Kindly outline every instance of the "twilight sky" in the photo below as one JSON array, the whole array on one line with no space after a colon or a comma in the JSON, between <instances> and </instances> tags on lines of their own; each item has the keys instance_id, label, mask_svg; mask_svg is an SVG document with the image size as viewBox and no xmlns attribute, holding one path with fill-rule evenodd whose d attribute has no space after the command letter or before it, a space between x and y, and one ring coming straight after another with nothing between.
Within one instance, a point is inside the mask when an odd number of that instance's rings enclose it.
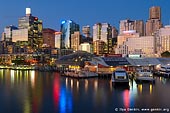
<instances>
[{"instance_id":1,"label":"twilight sky","mask_svg":"<svg viewBox=\"0 0 170 113\"><path fill-rule=\"evenodd\" d=\"M120 20L128 18L135 20L133 19L141 19L145 21L148 19L149 15L149 7L154 6L160 6L162 11L162 20L164 25L166 25L170 23L170 1L168 0L1 0L0 5L0 33L2 32L5 26L9 25L13 25L18 26L18 18L24 16L25 16L25 8L29 6L32 10L32 15L38 17L43 20L43 23L44 27L52 28L56 30L59 30L61 21L67 19L71 19L77 23L82 27L84 25L89 25L91 26L98 22L107 22L114 26L118 28L119 24L119 20Z\"/></svg>"}]
</instances>

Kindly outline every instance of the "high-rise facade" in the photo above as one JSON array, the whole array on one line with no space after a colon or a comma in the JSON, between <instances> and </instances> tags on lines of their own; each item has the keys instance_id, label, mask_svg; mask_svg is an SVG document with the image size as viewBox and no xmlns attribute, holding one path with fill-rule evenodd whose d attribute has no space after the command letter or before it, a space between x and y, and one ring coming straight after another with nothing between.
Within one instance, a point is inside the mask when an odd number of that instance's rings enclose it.
<instances>
[{"instance_id":1,"label":"high-rise facade","mask_svg":"<svg viewBox=\"0 0 170 113\"><path fill-rule=\"evenodd\" d=\"M74 34L71 34L71 49L73 49L73 51L78 51L79 50L79 46L81 42L81 35L79 31L75 31L77 32L74 32Z\"/></svg>"},{"instance_id":2,"label":"high-rise facade","mask_svg":"<svg viewBox=\"0 0 170 113\"><path fill-rule=\"evenodd\" d=\"M83 26L82 29L82 31L85 37L88 38L90 37L90 26L88 24L87 26Z\"/></svg>"},{"instance_id":3,"label":"high-rise facade","mask_svg":"<svg viewBox=\"0 0 170 113\"><path fill-rule=\"evenodd\" d=\"M149 19L157 19L161 20L161 8L157 6L154 6L150 8L149 11Z\"/></svg>"},{"instance_id":4,"label":"high-rise facade","mask_svg":"<svg viewBox=\"0 0 170 113\"><path fill-rule=\"evenodd\" d=\"M42 32L43 27L42 24L42 20L38 19L38 17L36 17L32 16L31 11L31 9L30 8L26 8L26 16L25 16L21 18L19 18L18 23L19 23L18 28L21 29L28 29L28 45L32 48L34 49L41 48L43 43Z\"/></svg>"},{"instance_id":5,"label":"high-rise facade","mask_svg":"<svg viewBox=\"0 0 170 113\"><path fill-rule=\"evenodd\" d=\"M149 18L146 23L145 28L145 35L147 36L151 36L155 34L153 33L157 32L155 31L161 28L162 27L161 16L161 11L160 7L156 6L154 6L150 8L149 11Z\"/></svg>"},{"instance_id":6,"label":"high-rise facade","mask_svg":"<svg viewBox=\"0 0 170 113\"><path fill-rule=\"evenodd\" d=\"M168 26L164 26L166 27L160 28L161 29L157 30L156 35L156 51L158 55L162 55L160 54L166 51L170 51L170 25Z\"/></svg>"},{"instance_id":7,"label":"high-rise facade","mask_svg":"<svg viewBox=\"0 0 170 113\"><path fill-rule=\"evenodd\" d=\"M55 48L59 48L60 50L61 46L61 34L63 33L59 32L55 32Z\"/></svg>"},{"instance_id":8,"label":"high-rise facade","mask_svg":"<svg viewBox=\"0 0 170 113\"><path fill-rule=\"evenodd\" d=\"M79 31L79 28L80 30L78 23L77 25L74 21L70 20L66 20L68 21L62 21L60 32L62 33L61 38L61 49L71 49L71 33L72 35L75 31Z\"/></svg>"},{"instance_id":9,"label":"high-rise facade","mask_svg":"<svg viewBox=\"0 0 170 113\"><path fill-rule=\"evenodd\" d=\"M93 39L94 49L94 53L107 54L111 53L113 48L112 39L112 26L110 24L106 23L98 23L94 25L93 28ZM104 47L96 47L99 46L102 44L105 43L103 46ZM101 49L103 50L100 50ZM104 53L101 53L102 52Z\"/></svg>"},{"instance_id":10,"label":"high-rise facade","mask_svg":"<svg viewBox=\"0 0 170 113\"><path fill-rule=\"evenodd\" d=\"M116 54L122 54L124 56L131 54L136 54L144 56L151 57L155 56L155 40L154 36L144 36L140 37L136 36L138 37L130 37L126 39L122 45L117 48Z\"/></svg>"},{"instance_id":11,"label":"high-rise facade","mask_svg":"<svg viewBox=\"0 0 170 113\"><path fill-rule=\"evenodd\" d=\"M118 34L123 34L125 31L136 30L136 32L140 34L140 36L143 36L144 34L144 24L143 20L133 20L127 19L125 20L121 20L120 23L120 27L119 25L120 29L120 33Z\"/></svg>"},{"instance_id":12,"label":"high-rise facade","mask_svg":"<svg viewBox=\"0 0 170 113\"><path fill-rule=\"evenodd\" d=\"M48 28L44 28L42 32L43 40L43 44L44 44L48 46L46 47L55 48L55 33L56 31L52 29Z\"/></svg>"},{"instance_id":13,"label":"high-rise facade","mask_svg":"<svg viewBox=\"0 0 170 113\"><path fill-rule=\"evenodd\" d=\"M22 29L12 30L12 35L13 33L12 38L12 42L23 41L27 41L28 43L28 29L24 28L26 29Z\"/></svg>"},{"instance_id":14,"label":"high-rise facade","mask_svg":"<svg viewBox=\"0 0 170 113\"><path fill-rule=\"evenodd\" d=\"M12 30L14 30L18 29L18 28L12 25L8 26L7 25L4 29L4 41L12 41Z\"/></svg>"}]
</instances>

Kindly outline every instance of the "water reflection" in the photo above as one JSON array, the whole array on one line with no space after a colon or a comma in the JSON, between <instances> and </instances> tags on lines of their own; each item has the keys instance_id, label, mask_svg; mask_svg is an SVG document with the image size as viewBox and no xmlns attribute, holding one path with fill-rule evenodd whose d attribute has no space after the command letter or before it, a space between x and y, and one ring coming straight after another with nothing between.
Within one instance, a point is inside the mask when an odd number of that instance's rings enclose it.
<instances>
[{"instance_id":1,"label":"water reflection","mask_svg":"<svg viewBox=\"0 0 170 113\"><path fill-rule=\"evenodd\" d=\"M77 79L62 77L57 73L44 72L30 71L5 70L0 70L0 92L1 90L0 97L0 111L4 112L8 112L8 106L12 106L10 109L14 111L14 113L48 113L46 112L53 113L86 113L91 112L102 113L106 112L109 113L113 113L115 107L129 108L138 107L144 107L148 106L151 107L155 107L163 105L170 105L169 97L170 91L166 89L170 87L170 83L169 79L160 77L156 77L156 81L155 84L149 83L145 83L137 84L135 81L131 80L129 84L129 88L116 87L118 88L113 87L112 83L110 79L100 79L96 78L86 79ZM16 108L18 111L15 112Z\"/></svg>"}]
</instances>

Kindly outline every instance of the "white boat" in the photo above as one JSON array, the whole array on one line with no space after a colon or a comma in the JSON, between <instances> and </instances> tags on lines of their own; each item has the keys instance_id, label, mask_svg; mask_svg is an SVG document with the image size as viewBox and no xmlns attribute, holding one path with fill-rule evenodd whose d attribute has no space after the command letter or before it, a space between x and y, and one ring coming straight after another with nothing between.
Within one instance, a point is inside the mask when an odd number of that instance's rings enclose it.
<instances>
[{"instance_id":1,"label":"white boat","mask_svg":"<svg viewBox=\"0 0 170 113\"><path fill-rule=\"evenodd\" d=\"M170 65L160 65L160 67L158 69L158 75L162 75L166 77L170 77Z\"/></svg>"},{"instance_id":2,"label":"white boat","mask_svg":"<svg viewBox=\"0 0 170 113\"><path fill-rule=\"evenodd\" d=\"M112 76L111 81L112 79L112 83L124 83L129 85L129 77L125 69L117 69L113 72Z\"/></svg>"},{"instance_id":3,"label":"white boat","mask_svg":"<svg viewBox=\"0 0 170 113\"><path fill-rule=\"evenodd\" d=\"M134 78L136 82L137 81L149 81L154 82L155 80L154 76L153 78L153 74L150 70L144 69L141 69L137 70L137 71Z\"/></svg>"}]
</instances>

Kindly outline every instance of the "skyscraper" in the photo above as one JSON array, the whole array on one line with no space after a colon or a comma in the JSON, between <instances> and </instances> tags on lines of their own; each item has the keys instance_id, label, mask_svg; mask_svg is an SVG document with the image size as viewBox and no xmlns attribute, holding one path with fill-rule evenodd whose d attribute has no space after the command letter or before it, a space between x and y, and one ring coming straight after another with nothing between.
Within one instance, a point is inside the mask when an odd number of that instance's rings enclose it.
<instances>
[{"instance_id":1,"label":"skyscraper","mask_svg":"<svg viewBox=\"0 0 170 113\"><path fill-rule=\"evenodd\" d=\"M103 53L101 54L107 54L112 52L112 46L113 48L112 39L112 26L110 24L106 23L98 23L94 25L93 28L93 35L94 51L96 53L100 53L100 55L102 51ZM103 45L103 43L106 43L102 46L104 47L96 47L100 45L101 45L101 41ZM99 52L96 51L101 51ZM99 41L100 43L98 43ZM103 50L100 50L101 49Z\"/></svg>"},{"instance_id":2,"label":"skyscraper","mask_svg":"<svg viewBox=\"0 0 170 113\"><path fill-rule=\"evenodd\" d=\"M86 38L89 38L90 36L90 26L88 24L87 26L83 26L82 31Z\"/></svg>"},{"instance_id":3,"label":"skyscraper","mask_svg":"<svg viewBox=\"0 0 170 113\"><path fill-rule=\"evenodd\" d=\"M56 31L52 29L48 28L44 28L42 32L43 40L43 44L44 44L48 46L46 47L55 48L55 33Z\"/></svg>"},{"instance_id":4,"label":"skyscraper","mask_svg":"<svg viewBox=\"0 0 170 113\"><path fill-rule=\"evenodd\" d=\"M157 19L161 20L161 8L157 6L154 6L150 8L149 13L149 19Z\"/></svg>"},{"instance_id":5,"label":"skyscraper","mask_svg":"<svg viewBox=\"0 0 170 113\"><path fill-rule=\"evenodd\" d=\"M18 29L18 28L12 25L8 26L7 25L4 29L4 41L12 41L12 30L14 30Z\"/></svg>"},{"instance_id":6,"label":"skyscraper","mask_svg":"<svg viewBox=\"0 0 170 113\"><path fill-rule=\"evenodd\" d=\"M71 34L71 47L74 51L78 51L79 50L79 46L81 42L81 36L80 31L76 31L76 32L73 33L75 34Z\"/></svg>"},{"instance_id":7,"label":"skyscraper","mask_svg":"<svg viewBox=\"0 0 170 113\"><path fill-rule=\"evenodd\" d=\"M144 24L143 20L133 20L128 19L124 20L121 20L120 23L120 34L123 34L125 30L126 31L135 30L136 32L140 34L140 36L143 36L144 34Z\"/></svg>"},{"instance_id":8,"label":"skyscraper","mask_svg":"<svg viewBox=\"0 0 170 113\"><path fill-rule=\"evenodd\" d=\"M150 8L149 13L149 18L146 23L145 28L145 35L148 36L154 35L154 34L156 31L157 30L161 28L162 27L161 16L161 11L160 7L156 6L154 6Z\"/></svg>"},{"instance_id":9,"label":"skyscraper","mask_svg":"<svg viewBox=\"0 0 170 113\"><path fill-rule=\"evenodd\" d=\"M63 33L59 32L55 32L55 48L59 48L60 50L61 46L61 34Z\"/></svg>"},{"instance_id":10,"label":"skyscraper","mask_svg":"<svg viewBox=\"0 0 170 113\"><path fill-rule=\"evenodd\" d=\"M18 28L21 29L28 29L28 45L32 48L34 49L41 48L42 44L43 44L42 31L42 20L39 20L38 17L36 17L32 16L31 11L31 9L30 8L26 8L26 16L25 16L21 18L19 18L18 23L19 23Z\"/></svg>"},{"instance_id":11,"label":"skyscraper","mask_svg":"<svg viewBox=\"0 0 170 113\"><path fill-rule=\"evenodd\" d=\"M72 35L75 31L79 31L79 25L75 23L75 22L71 20L66 20L68 21L62 21L61 27L60 31L62 32L61 39L61 49L71 49L71 33Z\"/></svg>"}]
</instances>

